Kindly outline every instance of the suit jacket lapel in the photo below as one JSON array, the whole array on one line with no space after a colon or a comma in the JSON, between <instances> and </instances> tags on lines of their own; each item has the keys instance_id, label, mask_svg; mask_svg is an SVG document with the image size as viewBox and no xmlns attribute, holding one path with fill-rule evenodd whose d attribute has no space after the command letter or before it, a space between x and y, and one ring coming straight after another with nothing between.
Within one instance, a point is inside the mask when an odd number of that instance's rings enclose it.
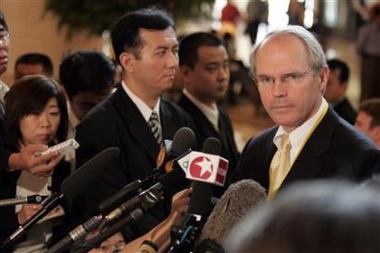
<instances>
[{"instance_id":1,"label":"suit jacket lapel","mask_svg":"<svg viewBox=\"0 0 380 253\"><path fill-rule=\"evenodd\" d=\"M273 142L273 138L276 132L277 132L278 126L276 126L269 129L264 133L258 137L254 137L253 141L257 141L259 147L255 148L255 152L249 155L255 156L252 162L252 169L253 173L252 175L252 179L260 183L264 187L268 189L269 187L269 170L272 159L277 149ZM264 138L261 140L256 138Z\"/></svg>"},{"instance_id":2,"label":"suit jacket lapel","mask_svg":"<svg viewBox=\"0 0 380 253\"><path fill-rule=\"evenodd\" d=\"M142 146L143 148L149 156L151 158L155 161L159 150L159 146L157 144L151 131L144 118L140 112L137 107L123 89L124 88L120 87L115 92L115 100L114 100L116 108L117 108L121 116L124 123L124 126L127 130L132 138L138 140L136 143Z\"/></svg>"},{"instance_id":3,"label":"suit jacket lapel","mask_svg":"<svg viewBox=\"0 0 380 253\"><path fill-rule=\"evenodd\" d=\"M195 119L195 122L202 122L202 124L198 124L196 127L200 128L201 132L206 133L207 136L216 136L220 137L219 133L198 107L192 102L184 95L182 93L182 95L179 102L184 109ZM219 113L220 111L218 107ZM219 116L219 120L220 122L220 118Z\"/></svg>"},{"instance_id":4,"label":"suit jacket lapel","mask_svg":"<svg viewBox=\"0 0 380 253\"><path fill-rule=\"evenodd\" d=\"M173 121L174 122L176 122L180 119L176 119L173 114L168 105L166 100L161 98L160 103L160 119L162 130L164 140L165 139L173 140L173 136L174 136L178 129L179 128L174 127Z\"/></svg>"},{"instance_id":5,"label":"suit jacket lapel","mask_svg":"<svg viewBox=\"0 0 380 253\"><path fill-rule=\"evenodd\" d=\"M289 173L284 181L284 185L295 180L311 178L315 178L323 168L320 162L319 157L329 149L331 145L331 137L336 126L339 120L337 115L329 108L326 114L320 123L316 128L303 148L300 153L293 165Z\"/></svg>"}]
</instances>

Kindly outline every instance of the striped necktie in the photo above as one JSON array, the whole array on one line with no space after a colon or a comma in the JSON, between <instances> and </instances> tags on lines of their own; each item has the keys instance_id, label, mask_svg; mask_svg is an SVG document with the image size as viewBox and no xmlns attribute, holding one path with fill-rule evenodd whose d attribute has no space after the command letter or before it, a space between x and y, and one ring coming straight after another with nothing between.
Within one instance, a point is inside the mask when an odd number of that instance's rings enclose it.
<instances>
[{"instance_id":1,"label":"striped necktie","mask_svg":"<svg viewBox=\"0 0 380 253\"><path fill-rule=\"evenodd\" d=\"M281 136L281 145L275 154L272 160L269 171L270 183L269 187L268 198L273 198L282 184L284 180L290 169L290 152L291 146L288 133Z\"/></svg>"},{"instance_id":2,"label":"striped necktie","mask_svg":"<svg viewBox=\"0 0 380 253\"><path fill-rule=\"evenodd\" d=\"M161 147L162 143L162 132L157 112L153 111L149 119L148 124L159 146Z\"/></svg>"}]
</instances>

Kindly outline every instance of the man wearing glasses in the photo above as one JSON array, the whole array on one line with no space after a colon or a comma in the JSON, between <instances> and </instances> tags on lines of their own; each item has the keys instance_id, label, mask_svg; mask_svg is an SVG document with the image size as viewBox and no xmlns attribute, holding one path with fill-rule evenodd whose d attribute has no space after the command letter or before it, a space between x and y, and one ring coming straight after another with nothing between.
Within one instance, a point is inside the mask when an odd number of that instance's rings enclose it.
<instances>
[{"instance_id":1,"label":"man wearing glasses","mask_svg":"<svg viewBox=\"0 0 380 253\"><path fill-rule=\"evenodd\" d=\"M251 69L263 104L269 115L277 125L248 141L243 151L240 162L234 176L234 180L249 178L254 179L268 189L268 197L272 198L284 186L296 181L324 178L344 178L358 181L372 176L373 173L380 171L380 153L371 141L353 128L336 114L323 97L329 75L329 71L324 53L320 45L311 33L299 26L290 26L271 33L260 43L256 45L251 56Z\"/></svg>"}]
</instances>

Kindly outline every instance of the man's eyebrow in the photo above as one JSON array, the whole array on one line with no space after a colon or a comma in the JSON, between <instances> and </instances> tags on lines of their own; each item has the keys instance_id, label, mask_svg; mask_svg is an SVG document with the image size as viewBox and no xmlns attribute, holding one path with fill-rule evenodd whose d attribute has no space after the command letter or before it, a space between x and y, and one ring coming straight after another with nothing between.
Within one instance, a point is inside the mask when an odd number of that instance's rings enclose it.
<instances>
[{"instance_id":1,"label":"man's eyebrow","mask_svg":"<svg viewBox=\"0 0 380 253\"><path fill-rule=\"evenodd\" d=\"M209 62L207 62L203 65L208 66L218 66L219 64L219 62L211 61Z\"/></svg>"},{"instance_id":2,"label":"man's eyebrow","mask_svg":"<svg viewBox=\"0 0 380 253\"><path fill-rule=\"evenodd\" d=\"M163 49L168 49L169 47L170 46L166 46L160 45L161 46L158 46L154 49L158 50Z\"/></svg>"}]
</instances>

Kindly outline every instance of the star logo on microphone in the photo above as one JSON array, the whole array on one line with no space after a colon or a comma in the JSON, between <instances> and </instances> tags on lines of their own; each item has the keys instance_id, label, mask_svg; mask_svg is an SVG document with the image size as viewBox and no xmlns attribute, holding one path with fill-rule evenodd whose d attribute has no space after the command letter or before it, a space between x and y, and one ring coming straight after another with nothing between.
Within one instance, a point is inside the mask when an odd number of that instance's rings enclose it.
<instances>
[{"instance_id":1,"label":"star logo on microphone","mask_svg":"<svg viewBox=\"0 0 380 253\"><path fill-rule=\"evenodd\" d=\"M212 175L213 171L214 170L212 161L208 158L204 156L199 156L201 157L197 157L193 160L192 161L189 167L189 171L192 177L204 179L207 179Z\"/></svg>"}]
</instances>

